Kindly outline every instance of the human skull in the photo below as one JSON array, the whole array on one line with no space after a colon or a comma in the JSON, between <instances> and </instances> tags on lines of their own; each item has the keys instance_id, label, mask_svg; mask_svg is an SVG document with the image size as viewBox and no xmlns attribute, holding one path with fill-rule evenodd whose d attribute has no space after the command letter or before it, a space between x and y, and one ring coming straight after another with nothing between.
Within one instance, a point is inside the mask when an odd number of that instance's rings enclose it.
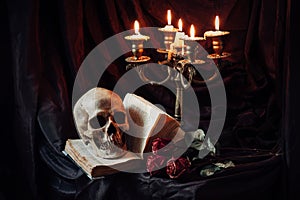
<instances>
[{"instance_id":1,"label":"human skull","mask_svg":"<svg viewBox=\"0 0 300 200\"><path fill-rule=\"evenodd\" d=\"M74 107L73 113L76 126L80 136L86 145L91 145L94 154L100 157L105 158L116 158L124 155L126 148L125 136L123 132L129 130L129 125L127 120L126 113L122 100L117 94L112 91L102 88L98 87L90 90L83 95L76 103Z\"/></svg>"}]
</instances>

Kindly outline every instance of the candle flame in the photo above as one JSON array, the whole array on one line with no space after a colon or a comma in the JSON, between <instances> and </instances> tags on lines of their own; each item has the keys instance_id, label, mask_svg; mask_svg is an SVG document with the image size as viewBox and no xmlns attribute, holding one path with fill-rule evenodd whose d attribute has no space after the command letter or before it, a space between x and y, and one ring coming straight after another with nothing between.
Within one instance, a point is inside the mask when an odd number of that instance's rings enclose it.
<instances>
[{"instance_id":1,"label":"candle flame","mask_svg":"<svg viewBox=\"0 0 300 200\"><path fill-rule=\"evenodd\" d=\"M195 29L193 24L192 23L190 30L190 37L193 38L195 37Z\"/></svg>"},{"instance_id":2,"label":"candle flame","mask_svg":"<svg viewBox=\"0 0 300 200\"><path fill-rule=\"evenodd\" d=\"M139 22L136 20L135 19L134 26L135 34L139 34Z\"/></svg>"},{"instance_id":3,"label":"candle flame","mask_svg":"<svg viewBox=\"0 0 300 200\"><path fill-rule=\"evenodd\" d=\"M219 16L217 15L215 19L215 30L218 31L219 31L219 22L220 24L219 20Z\"/></svg>"},{"instance_id":4,"label":"candle flame","mask_svg":"<svg viewBox=\"0 0 300 200\"><path fill-rule=\"evenodd\" d=\"M179 31L182 32L183 26L183 24L181 18L180 18L178 22Z\"/></svg>"},{"instance_id":5,"label":"candle flame","mask_svg":"<svg viewBox=\"0 0 300 200\"><path fill-rule=\"evenodd\" d=\"M168 9L167 14L168 25L171 25L171 10L169 10Z\"/></svg>"}]
</instances>

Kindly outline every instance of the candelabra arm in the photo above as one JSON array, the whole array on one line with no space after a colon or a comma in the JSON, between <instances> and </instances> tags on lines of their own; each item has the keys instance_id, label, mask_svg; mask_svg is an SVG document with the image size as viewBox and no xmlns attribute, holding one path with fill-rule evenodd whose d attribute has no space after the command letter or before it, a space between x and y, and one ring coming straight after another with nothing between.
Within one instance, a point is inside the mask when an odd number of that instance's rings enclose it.
<instances>
[{"instance_id":1,"label":"candelabra arm","mask_svg":"<svg viewBox=\"0 0 300 200\"><path fill-rule=\"evenodd\" d=\"M186 84L184 80L185 78L182 74L180 77L182 87L185 89L188 89L190 87L192 79L189 79L187 83Z\"/></svg>"},{"instance_id":2,"label":"candelabra arm","mask_svg":"<svg viewBox=\"0 0 300 200\"><path fill-rule=\"evenodd\" d=\"M168 81L171 77L171 71L170 67L167 67L167 71L168 75L164 80L160 81L155 81L151 80L147 77L146 76L144 72L144 65L143 67L141 66L137 66L136 69L139 76L141 80L147 83L154 84L162 85L163 84Z\"/></svg>"}]
</instances>

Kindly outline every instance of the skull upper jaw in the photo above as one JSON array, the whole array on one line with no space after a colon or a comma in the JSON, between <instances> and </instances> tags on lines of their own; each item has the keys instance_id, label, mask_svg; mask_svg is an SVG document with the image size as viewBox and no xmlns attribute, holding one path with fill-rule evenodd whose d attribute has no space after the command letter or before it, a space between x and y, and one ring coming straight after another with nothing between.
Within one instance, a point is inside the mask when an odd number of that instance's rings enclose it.
<instances>
[{"instance_id":1,"label":"skull upper jaw","mask_svg":"<svg viewBox=\"0 0 300 200\"><path fill-rule=\"evenodd\" d=\"M107 134L100 131L101 132L94 132L92 136L93 138L87 142L91 145L93 153L99 157L108 159L112 159L122 157L127 151L127 147L126 143L125 138L122 131L118 130L117 132L111 135L107 135ZM102 137L99 136L101 135Z\"/></svg>"},{"instance_id":2,"label":"skull upper jaw","mask_svg":"<svg viewBox=\"0 0 300 200\"><path fill-rule=\"evenodd\" d=\"M92 142L92 147L94 152L93 153L99 157L107 159L112 159L119 158L125 155L127 151L126 152L127 148L125 143L122 147L119 147L115 145L111 147L109 147L109 144L105 143L101 143L102 149L101 147L99 148L98 144L96 144L95 139L93 144Z\"/></svg>"}]
</instances>

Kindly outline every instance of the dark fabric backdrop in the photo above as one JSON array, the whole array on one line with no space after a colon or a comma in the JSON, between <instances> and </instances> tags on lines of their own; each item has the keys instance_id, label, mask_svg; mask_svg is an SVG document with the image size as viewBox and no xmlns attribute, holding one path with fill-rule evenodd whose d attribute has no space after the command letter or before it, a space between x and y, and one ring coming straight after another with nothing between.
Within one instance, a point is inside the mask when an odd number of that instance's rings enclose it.
<instances>
[{"instance_id":1,"label":"dark fabric backdrop","mask_svg":"<svg viewBox=\"0 0 300 200\"><path fill-rule=\"evenodd\" d=\"M297 0L264 0L252 0L239 1L235 0L171 1L132 0L116 1L107 0L101 1L92 0L52 1L29 0L23 1L1 1L1 45L2 70L1 85L2 91L1 105L4 109L4 116L1 121L2 125L0 150L2 154L0 176L1 181L0 198L7 199L16 199L20 197L32 199L74 199L75 194L80 199L127 199L138 198L152 199L168 198L245 199L295 199L299 185L299 163L297 159L299 149L297 114L299 113L297 79L299 72L296 60L299 40L296 35L297 13ZM221 71L227 94L228 108L225 126L220 141L222 158L247 155L251 158L235 161L241 165L234 170L226 172L208 180L192 177L188 177L181 182L158 177L151 177L147 174L134 175L122 174L90 183L78 168L61 154L67 138L78 138L72 116L72 89L76 74L85 58L94 47L109 37L126 30L132 29L133 20L138 19L142 27L163 27L166 23L166 12L169 8L173 11L173 25L181 17L184 21L184 28L187 33L189 25L193 23L199 35L213 28L214 15L219 14L221 21L221 28L231 32L227 39L225 49L233 54L226 61ZM175 98L159 86L146 86L136 92L154 103L161 103L171 115ZM99 82L100 86L111 89L121 76L126 72L123 57L111 64ZM207 90L204 86L194 86L200 100L201 120L198 127L206 130L209 123L211 110ZM262 151L253 153L253 149L262 149Z\"/></svg>"}]
</instances>

